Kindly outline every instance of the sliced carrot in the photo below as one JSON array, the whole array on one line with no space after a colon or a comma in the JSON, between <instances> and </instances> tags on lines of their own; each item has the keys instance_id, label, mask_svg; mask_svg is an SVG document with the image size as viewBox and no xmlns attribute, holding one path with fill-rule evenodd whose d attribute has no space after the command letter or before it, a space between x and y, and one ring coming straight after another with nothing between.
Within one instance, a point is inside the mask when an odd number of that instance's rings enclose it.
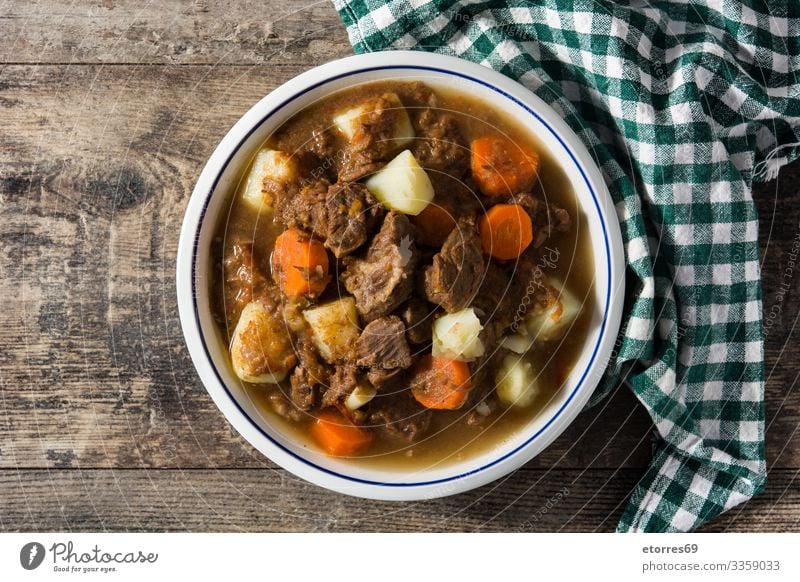
<instances>
[{"instance_id":1,"label":"sliced carrot","mask_svg":"<svg viewBox=\"0 0 800 582\"><path fill-rule=\"evenodd\" d=\"M315 297L323 292L329 280L329 265L327 252L321 242L314 239L307 234L297 229L289 228L277 237L272 257L273 274L279 286L286 295L294 297L304 295Z\"/></svg>"},{"instance_id":2,"label":"sliced carrot","mask_svg":"<svg viewBox=\"0 0 800 582\"><path fill-rule=\"evenodd\" d=\"M440 204L433 202L427 206L419 215L412 217L412 221L417 230L417 241L430 246L442 246L447 237L456 225L452 206L446 203Z\"/></svg>"},{"instance_id":3,"label":"sliced carrot","mask_svg":"<svg viewBox=\"0 0 800 582\"><path fill-rule=\"evenodd\" d=\"M467 400L472 386L469 367L467 363L455 360L429 355L425 355L420 361L415 369L414 377L412 381L412 394L417 401L428 409L452 410L460 408Z\"/></svg>"},{"instance_id":4,"label":"sliced carrot","mask_svg":"<svg viewBox=\"0 0 800 582\"><path fill-rule=\"evenodd\" d=\"M507 260L516 258L530 245L533 239L532 222L529 215L522 206L515 204L498 204L489 209L479 222L479 228L483 251L497 259Z\"/></svg>"},{"instance_id":5,"label":"sliced carrot","mask_svg":"<svg viewBox=\"0 0 800 582\"><path fill-rule=\"evenodd\" d=\"M372 433L367 429L354 424L334 409L326 409L319 413L311 428L312 435L323 449L332 456L351 456L368 445L372 440Z\"/></svg>"},{"instance_id":6,"label":"sliced carrot","mask_svg":"<svg viewBox=\"0 0 800 582\"><path fill-rule=\"evenodd\" d=\"M474 140L471 145L471 168L472 174L483 194L490 196L509 196L530 189L533 185L539 168L539 155L534 151L524 151L520 145L501 135L493 134Z\"/></svg>"}]
</instances>

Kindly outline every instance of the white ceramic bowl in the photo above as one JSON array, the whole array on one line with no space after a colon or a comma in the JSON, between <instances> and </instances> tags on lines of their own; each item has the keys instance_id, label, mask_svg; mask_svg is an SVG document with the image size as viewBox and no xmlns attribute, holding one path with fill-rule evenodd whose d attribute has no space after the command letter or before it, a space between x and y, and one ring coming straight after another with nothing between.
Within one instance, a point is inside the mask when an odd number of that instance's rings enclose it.
<instances>
[{"instance_id":1,"label":"white ceramic bowl","mask_svg":"<svg viewBox=\"0 0 800 582\"><path fill-rule=\"evenodd\" d=\"M238 121L219 144L202 171L188 205L180 237L177 264L177 290L181 324L194 365L213 400L234 428L263 454L292 473L318 485L350 495L387 500L408 500L438 497L462 492L498 479L524 464L548 446L578 414L601 378L613 348L620 323L623 292L623 246L614 207L596 164L574 133L550 107L518 83L487 68L460 59L427 53L397 51L355 56L322 65L296 77L263 98ZM219 212L241 171L264 140L295 113L332 92L365 82L388 79L423 80L434 88L444 86L462 89L527 125L563 168L583 209L594 249L596 310L584 351L565 386L541 413L513 437L487 451L454 464L424 468L410 472L360 466L353 462L329 457L300 443L270 423L230 371L222 348L215 335L208 290L209 253Z\"/></svg>"}]
</instances>

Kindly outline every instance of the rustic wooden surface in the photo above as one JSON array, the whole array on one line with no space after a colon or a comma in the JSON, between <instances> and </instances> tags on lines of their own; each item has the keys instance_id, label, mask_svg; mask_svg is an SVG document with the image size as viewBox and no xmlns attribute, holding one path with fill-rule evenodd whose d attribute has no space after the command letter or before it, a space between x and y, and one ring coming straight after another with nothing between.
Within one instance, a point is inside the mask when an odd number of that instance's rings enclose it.
<instances>
[{"instance_id":1,"label":"rustic wooden surface","mask_svg":"<svg viewBox=\"0 0 800 582\"><path fill-rule=\"evenodd\" d=\"M179 530L612 531L626 499L648 462L652 435L649 419L625 389L598 408L582 415L546 452L510 477L467 494L421 503L365 503L308 485L270 463L231 430L198 381L180 335L173 278L178 229L194 181L208 155L235 120L264 94L308 67L351 53L344 29L328 1L244 2L197 1L193 2L63 1L4 3L0 17L0 311L0 530ZM797 434L800 403L796 390L800 361L796 331L798 282L791 279L784 306L767 335L767 452L771 475L767 493L706 526L707 531L800 531L800 438ZM800 164L793 165L774 182L756 187L761 224L765 313L771 311L793 241L800 233ZM564 486L569 492L554 505L552 498Z\"/></svg>"}]
</instances>

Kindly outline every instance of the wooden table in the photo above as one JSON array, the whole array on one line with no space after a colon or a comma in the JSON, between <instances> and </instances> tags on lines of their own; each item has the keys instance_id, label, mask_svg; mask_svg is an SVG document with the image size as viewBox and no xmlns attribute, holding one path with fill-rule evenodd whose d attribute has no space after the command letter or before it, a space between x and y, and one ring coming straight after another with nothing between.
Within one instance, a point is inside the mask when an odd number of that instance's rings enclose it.
<instances>
[{"instance_id":1,"label":"wooden table","mask_svg":"<svg viewBox=\"0 0 800 582\"><path fill-rule=\"evenodd\" d=\"M649 418L626 389L578 419L547 451L511 476L467 494L421 503L381 503L344 497L302 482L265 459L229 427L200 384L184 346L177 315L174 276L178 231L193 184L210 152L239 116L270 90L311 66L352 53L344 30L329 1L188 2L84 1L51 0L43 3L10 2L0 15L0 315L0 523L3 530L492 531L612 531L628 495L648 463L653 434ZM800 405L795 387L800 369L800 351L796 339L798 281L792 280L787 299L767 338L767 452L771 474L767 493L706 526L707 531L797 531L800 512L800 437L796 434ZM761 224L765 313L772 309L792 241L800 235L800 164L793 165L774 182L756 188ZM569 493L561 499L554 497L565 486Z\"/></svg>"}]
</instances>

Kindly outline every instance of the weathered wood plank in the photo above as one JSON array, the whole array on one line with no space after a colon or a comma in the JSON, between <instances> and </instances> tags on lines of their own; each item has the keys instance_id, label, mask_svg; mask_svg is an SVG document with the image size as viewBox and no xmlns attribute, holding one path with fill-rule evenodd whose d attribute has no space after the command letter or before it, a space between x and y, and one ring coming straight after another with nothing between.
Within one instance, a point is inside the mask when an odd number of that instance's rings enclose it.
<instances>
[{"instance_id":1,"label":"weathered wood plank","mask_svg":"<svg viewBox=\"0 0 800 582\"><path fill-rule=\"evenodd\" d=\"M121 67L6 67L4 97L15 104L0 110L0 123L16 130L0 136L2 248L0 252L0 344L3 362L4 419L0 424L0 466L161 467L261 467L270 465L231 431L198 382L183 345L177 315L173 275L178 232L189 193L206 157L237 116L259 97L300 70L296 67L242 69L191 67ZM539 466L644 466L649 450L649 421L624 391L607 406L587 414L537 462Z\"/></svg>"},{"instance_id":2,"label":"weathered wood plank","mask_svg":"<svg viewBox=\"0 0 800 582\"><path fill-rule=\"evenodd\" d=\"M800 293L800 279L795 263L800 246L800 160L783 169L776 181L755 186L753 192L760 216L759 242L761 258L765 348L767 458L769 466L786 467L800 467L800 433L797 429L800 424L800 393L797 388L800 371L800 330L798 324Z\"/></svg>"},{"instance_id":3,"label":"weathered wood plank","mask_svg":"<svg viewBox=\"0 0 800 582\"><path fill-rule=\"evenodd\" d=\"M468 493L430 501L401 503L368 501L336 494L302 482L281 471L253 470L196 470L122 471L118 470L0 471L0 528L5 531L240 531L479 531L522 532L545 531L613 531L627 498L639 475L638 470L521 470L502 481ZM800 527L800 484L794 471L774 470L766 493L706 526L704 531L798 531Z\"/></svg>"},{"instance_id":4,"label":"weathered wood plank","mask_svg":"<svg viewBox=\"0 0 800 582\"><path fill-rule=\"evenodd\" d=\"M189 2L178 0L145 3L134 0L101 0L77 2L54 0L46 3L14 2L6 3L0 16L0 63L90 63L247 65L280 64L316 64L352 54L344 27L329 0L288 0L280 2L199 0Z\"/></svg>"}]
</instances>

